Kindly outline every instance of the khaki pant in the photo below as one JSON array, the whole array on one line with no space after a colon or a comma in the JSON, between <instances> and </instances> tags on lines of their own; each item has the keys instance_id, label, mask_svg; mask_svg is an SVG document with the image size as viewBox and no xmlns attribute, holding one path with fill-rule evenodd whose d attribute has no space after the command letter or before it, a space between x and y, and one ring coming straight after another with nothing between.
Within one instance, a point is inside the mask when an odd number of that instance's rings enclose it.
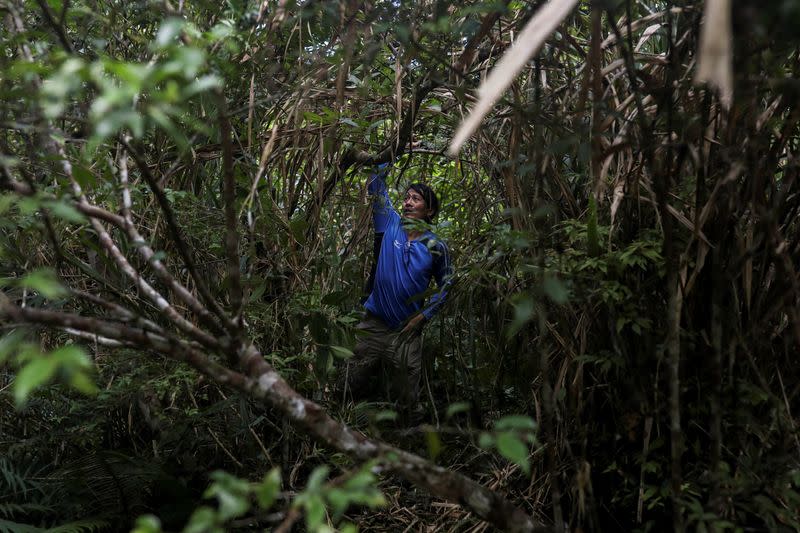
<instances>
[{"instance_id":1,"label":"khaki pant","mask_svg":"<svg viewBox=\"0 0 800 533\"><path fill-rule=\"evenodd\" d=\"M413 407L419 395L422 360L422 341L420 329L410 334L403 334L398 331L390 329L382 320L368 312L357 327L359 339L354 350L354 355L340 371L338 388L354 400L360 400L372 397L381 392L388 401L397 403L399 407L406 409Z\"/></svg>"}]
</instances>

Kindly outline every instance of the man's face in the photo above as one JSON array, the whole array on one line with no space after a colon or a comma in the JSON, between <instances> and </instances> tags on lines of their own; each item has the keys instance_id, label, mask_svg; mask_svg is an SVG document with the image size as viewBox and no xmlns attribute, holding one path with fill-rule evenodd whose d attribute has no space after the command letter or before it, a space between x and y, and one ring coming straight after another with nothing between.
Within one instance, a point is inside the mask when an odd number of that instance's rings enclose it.
<instances>
[{"instance_id":1,"label":"man's face","mask_svg":"<svg viewBox=\"0 0 800 533\"><path fill-rule=\"evenodd\" d=\"M422 195L413 189L407 189L403 202L403 216L406 218L418 220L424 220L432 216L432 210L428 208Z\"/></svg>"}]
</instances>

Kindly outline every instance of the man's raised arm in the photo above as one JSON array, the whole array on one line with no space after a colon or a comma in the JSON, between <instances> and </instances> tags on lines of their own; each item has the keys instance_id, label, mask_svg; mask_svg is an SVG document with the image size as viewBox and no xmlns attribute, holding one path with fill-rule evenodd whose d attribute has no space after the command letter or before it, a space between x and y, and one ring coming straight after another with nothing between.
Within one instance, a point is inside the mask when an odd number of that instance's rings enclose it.
<instances>
[{"instance_id":1,"label":"man's raised arm","mask_svg":"<svg viewBox=\"0 0 800 533\"><path fill-rule=\"evenodd\" d=\"M368 192L372 199L374 228L376 233L384 233L393 217L399 217L392 205L388 195L388 187L386 183L386 177L390 170L389 162L377 166L368 181Z\"/></svg>"}]
</instances>

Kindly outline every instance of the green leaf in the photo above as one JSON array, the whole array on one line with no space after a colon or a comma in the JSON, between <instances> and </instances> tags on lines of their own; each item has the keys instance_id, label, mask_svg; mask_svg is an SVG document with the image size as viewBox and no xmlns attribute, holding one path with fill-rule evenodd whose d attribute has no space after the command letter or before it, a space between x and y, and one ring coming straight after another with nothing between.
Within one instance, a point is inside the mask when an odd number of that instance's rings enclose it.
<instances>
[{"instance_id":1,"label":"green leaf","mask_svg":"<svg viewBox=\"0 0 800 533\"><path fill-rule=\"evenodd\" d=\"M214 510L209 507L204 506L197 509L193 512L187 525L183 530L183 533L223 533L223 529L218 525L217 516Z\"/></svg>"},{"instance_id":2,"label":"green leaf","mask_svg":"<svg viewBox=\"0 0 800 533\"><path fill-rule=\"evenodd\" d=\"M339 517L345 512L351 501L350 495L346 491L339 489L333 489L327 492L326 498L330 505L335 518Z\"/></svg>"},{"instance_id":3,"label":"green leaf","mask_svg":"<svg viewBox=\"0 0 800 533\"><path fill-rule=\"evenodd\" d=\"M160 106L153 105L147 108L147 114L153 121L167 132L170 137L182 151L188 149L189 143L187 138L176 126L172 120Z\"/></svg>"},{"instance_id":4,"label":"green leaf","mask_svg":"<svg viewBox=\"0 0 800 533\"><path fill-rule=\"evenodd\" d=\"M346 359L350 358L354 355L352 351L348 348L340 346L330 345L329 348L333 354L335 356L340 359Z\"/></svg>"},{"instance_id":5,"label":"green leaf","mask_svg":"<svg viewBox=\"0 0 800 533\"><path fill-rule=\"evenodd\" d=\"M308 530L313 531L317 529L323 522L325 518L325 507L323 499L317 495L312 495L307 498L304 506L306 510L306 525Z\"/></svg>"},{"instance_id":6,"label":"green leaf","mask_svg":"<svg viewBox=\"0 0 800 533\"><path fill-rule=\"evenodd\" d=\"M37 291L46 298L51 299L56 299L66 296L67 292L60 283L52 270L48 269L41 269L31 272L19 280L19 285L26 288Z\"/></svg>"},{"instance_id":7,"label":"green leaf","mask_svg":"<svg viewBox=\"0 0 800 533\"><path fill-rule=\"evenodd\" d=\"M495 440L492 434L487 432L483 432L479 435L479 439L478 441L479 447L484 448L482 449L487 449L491 448L494 444Z\"/></svg>"},{"instance_id":8,"label":"green leaf","mask_svg":"<svg viewBox=\"0 0 800 533\"><path fill-rule=\"evenodd\" d=\"M181 46L175 51L174 60L164 67L168 70L173 68L187 79L195 78L204 66L206 61L206 54L204 50L198 48L186 46Z\"/></svg>"},{"instance_id":9,"label":"green leaf","mask_svg":"<svg viewBox=\"0 0 800 533\"><path fill-rule=\"evenodd\" d=\"M98 389L95 383L83 372L75 373L70 377L69 382L70 387L86 395L93 395L98 393Z\"/></svg>"},{"instance_id":10,"label":"green leaf","mask_svg":"<svg viewBox=\"0 0 800 533\"><path fill-rule=\"evenodd\" d=\"M442 448L441 440L438 433L434 431L427 431L425 437L426 435L426 442L430 458L434 460L438 457L441 452Z\"/></svg>"},{"instance_id":11,"label":"green leaf","mask_svg":"<svg viewBox=\"0 0 800 533\"><path fill-rule=\"evenodd\" d=\"M249 497L250 487L247 481L241 479L231 475L223 471L215 471L211 475L214 482L204 493L204 498L216 497L219 504L219 516L222 521L241 516L250 509L250 502Z\"/></svg>"},{"instance_id":12,"label":"green leaf","mask_svg":"<svg viewBox=\"0 0 800 533\"><path fill-rule=\"evenodd\" d=\"M526 474L530 474L530 466L528 454L529 450L525 443L517 437L514 433L508 432L503 432L497 435L497 449L500 454L512 462L520 466Z\"/></svg>"},{"instance_id":13,"label":"green leaf","mask_svg":"<svg viewBox=\"0 0 800 533\"><path fill-rule=\"evenodd\" d=\"M554 277L546 276L542 283L542 288L545 295L553 302L560 305L564 304L568 301L569 293L566 287L561 281Z\"/></svg>"},{"instance_id":14,"label":"green leaf","mask_svg":"<svg viewBox=\"0 0 800 533\"><path fill-rule=\"evenodd\" d=\"M270 470L265 476L262 482L256 486L255 493L258 504L264 510L269 509L274 503L279 493L281 484L281 478L280 469L276 467Z\"/></svg>"},{"instance_id":15,"label":"green leaf","mask_svg":"<svg viewBox=\"0 0 800 533\"><path fill-rule=\"evenodd\" d=\"M104 65L105 69L110 73L116 76L125 85L127 90L136 93L140 91L144 82L153 68L147 64L119 61L105 60Z\"/></svg>"},{"instance_id":16,"label":"green leaf","mask_svg":"<svg viewBox=\"0 0 800 533\"><path fill-rule=\"evenodd\" d=\"M95 186L97 182L95 176L90 170L85 167L81 165L73 165L73 176L78 183L84 191L84 192L88 189Z\"/></svg>"},{"instance_id":17,"label":"green leaf","mask_svg":"<svg viewBox=\"0 0 800 533\"><path fill-rule=\"evenodd\" d=\"M325 118L318 114L311 111L304 111L303 114L303 118L304 118L309 121L323 123Z\"/></svg>"},{"instance_id":18,"label":"green leaf","mask_svg":"<svg viewBox=\"0 0 800 533\"><path fill-rule=\"evenodd\" d=\"M145 515L137 518L134 528L130 533L161 533L162 531L160 520L155 515Z\"/></svg>"},{"instance_id":19,"label":"green leaf","mask_svg":"<svg viewBox=\"0 0 800 533\"><path fill-rule=\"evenodd\" d=\"M20 329L15 329L10 332L1 338L0 339L0 365L7 361L18 349L19 345L24 341L25 335L25 331Z\"/></svg>"},{"instance_id":20,"label":"green leaf","mask_svg":"<svg viewBox=\"0 0 800 533\"><path fill-rule=\"evenodd\" d=\"M14 393L15 401L18 406L23 404L34 390L40 387L51 380L58 368L58 363L55 358L46 356L36 358L24 365L18 373L14 383Z\"/></svg>"},{"instance_id":21,"label":"green leaf","mask_svg":"<svg viewBox=\"0 0 800 533\"><path fill-rule=\"evenodd\" d=\"M507 337L510 338L517 334L527 322L531 320L534 314L534 303L533 298L528 295L520 295L514 304L514 317L506 333Z\"/></svg>"},{"instance_id":22,"label":"green leaf","mask_svg":"<svg viewBox=\"0 0 800 533\"><path fill-rule=\"evenodd\" d=\"M456 414L468 411L470 408L470 402L457 402L448 406L446 413L446 418L450 418Z\"/></svg>"},{"instance_id":23,"label":"green leaf","mask_svg":"<svg viewBox=\"0 0 800 533\"><path fill-rule=\"evenodd\" d=\"M54 202L49 202L45 205L50 211L55 216L69 222L81 224L87 221L87 219L84 215L71 205L62 201L58 201Z\"/></svg>"},{"instance_id":24,"label":"green leaf","mask_svg":"<svg viewBox=\"0 0 800 533\"><path fill-rule=\"evenodd\" d=\"M374 414L374 422L389 421L393 421L398 418L398 414L396 411L385 409L387 410L381 410Z\"/></svg>"},{"instance_id":25,"label":"green leaf","mask_svg":"<svg viewBox=\"0 0 800 533\"><path fill-rule=\"evenodd\" d=\"M307 492L315 492L319 490L326 479L329 473L329 468L326 466L319 466L314 469L311 474L308 481L306 489Z\"/></svg>"},{"instance_id":26,"label":"green leaf","mask_svg":"<svg viewBox=\"0 0 800 533\"><path fill-rule=\"evenodd\" d=\"M209 90L222 88L223 84L222 80L217 75L205 75L194 81L183 89L182 94L183 98L187 99L198 94L209 91Z\"/></svg>"},{"instance_id":27,"label":"green leaf","mask_svg":"<svg viewBox=\"0 0 800 533\"><path fill-rule=\"evenodd\" d=\"M172 17L164 20L155 39L154 44L157 48L163 48L174 42L176 37L180 34L183 29L185 23L183 19Z\"/></svg>"},{"instance_id":28,"label":"green leaf","mask_svg":"<svg viewBox=\"0 0 800 533\"><path fill-rule=\"evenodd\" d=\"M83 349L76 345L68 345L59 348L50 354L61 365L68 370L79 369L85 370L91 368L92 364L87 354Z\"/></svg>"},{"instance_id":29,"label":"green leaf","mask_svg":"<svg viewBox=\"0 0 800 533\"><path fill-rule=\"evenodd\" d=\"M522 415L511 415L500 418L495 424L495 429L499 431L508 430L535 430L537 426L536 422L530 417Z\"/></svg>"}]
</instances>

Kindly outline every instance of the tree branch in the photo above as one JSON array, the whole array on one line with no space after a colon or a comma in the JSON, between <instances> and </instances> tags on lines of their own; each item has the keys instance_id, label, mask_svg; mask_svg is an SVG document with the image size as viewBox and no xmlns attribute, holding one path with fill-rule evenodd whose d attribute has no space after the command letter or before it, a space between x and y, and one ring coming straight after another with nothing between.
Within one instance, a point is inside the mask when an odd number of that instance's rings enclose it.
<instances>
[{"instance_id":1,"label":"tree branch","mask_svg":"<svg viewBox=\"0 0 800 533\"><path fill-rule=\"evenodd\" d=\"M47 0L36 0L46 21L54 31L59 40L67 51L72 54L74 51L72 44L65 32L63 26L56 21L50 8L46 1Z\"/></svg>"},{"instance_id":2,"label":"tree branch","mask_svg":"<svg viewBox=\"0 0 800 533\"><path fill-rule=\"evenodd\" d=\"M221 320L223 325L230 331L236 330L234 322L230 319L217 301L213 297L198 272L189 250L165 193L149 169L145 160L140 154L126 139L122 139L123 144L136 163L142 175L155 196L164 216L168 230L191 277L204 304Z\"/></svg>"}]
</instances>

